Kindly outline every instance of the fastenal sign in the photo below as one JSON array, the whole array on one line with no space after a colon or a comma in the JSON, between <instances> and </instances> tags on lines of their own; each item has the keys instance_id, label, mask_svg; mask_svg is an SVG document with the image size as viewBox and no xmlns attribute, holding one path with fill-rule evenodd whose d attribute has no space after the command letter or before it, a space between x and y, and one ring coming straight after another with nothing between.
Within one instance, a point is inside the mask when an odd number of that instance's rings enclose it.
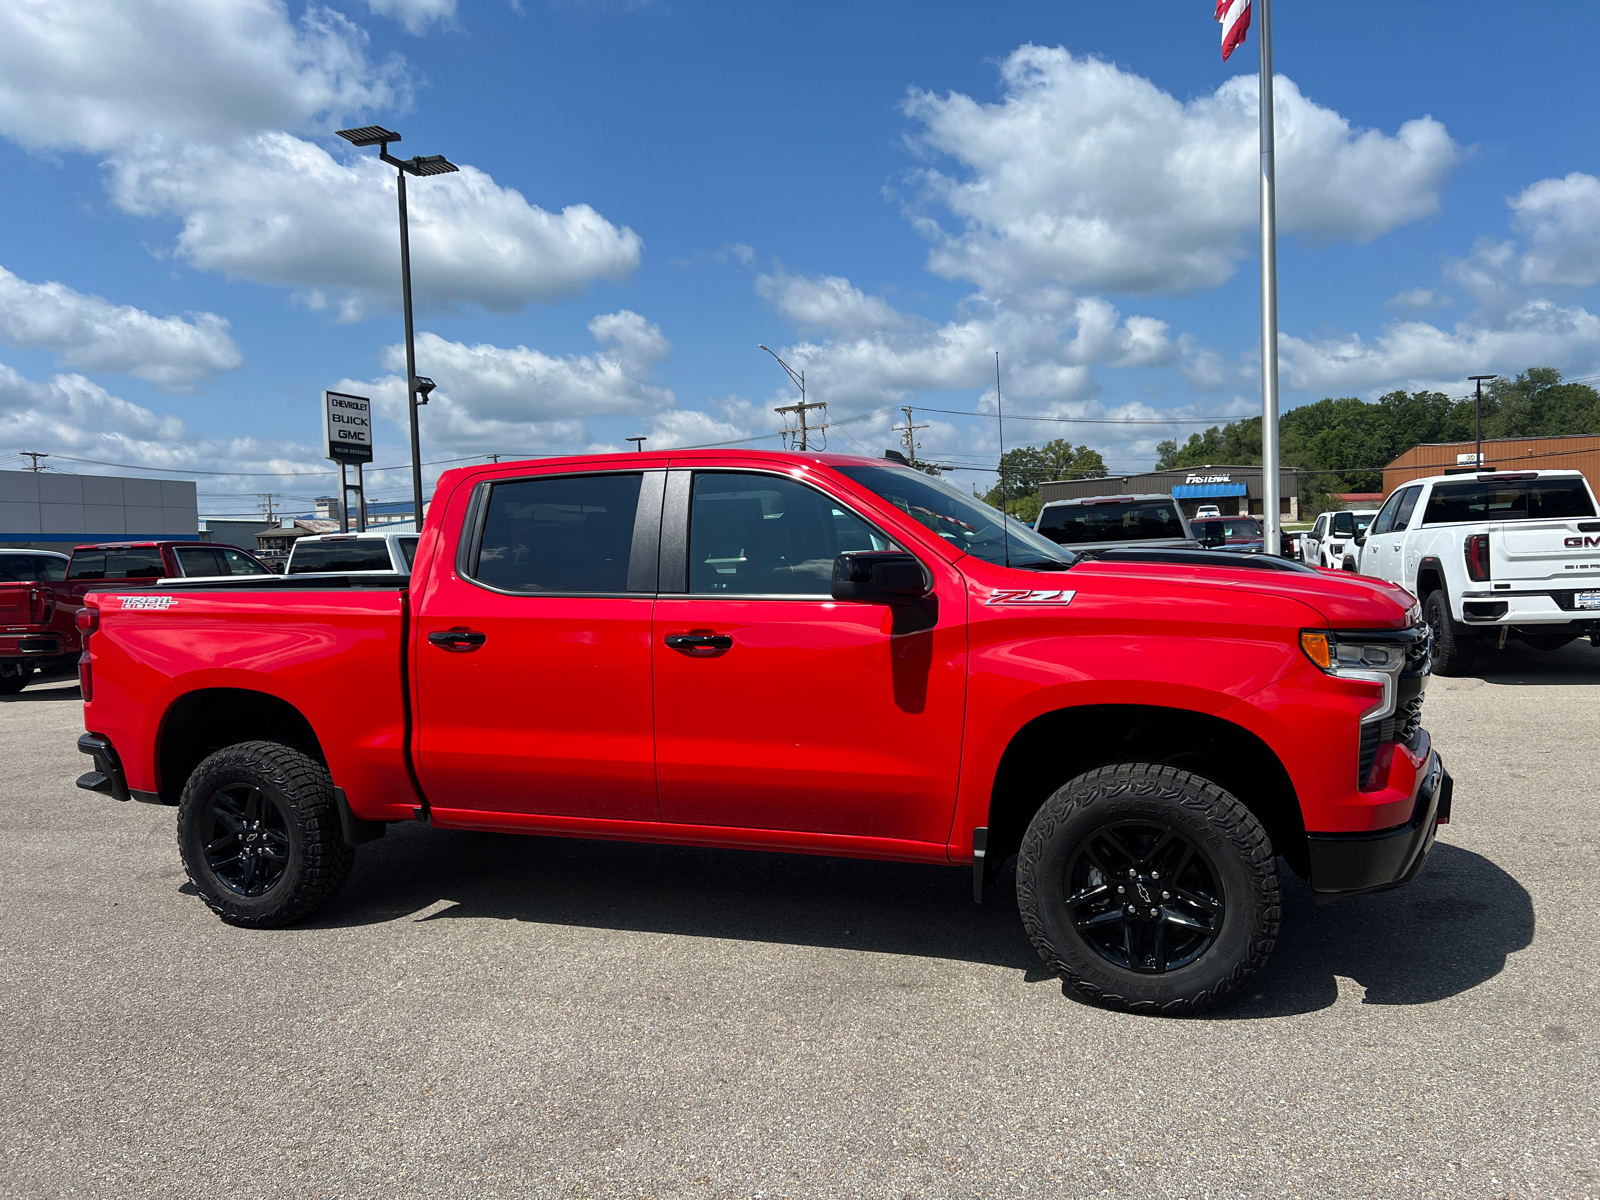
<instances>
[{"instance_id":1,"label":"fastenal sign","mask_svg":"<svg viewBox=\"0 0 1600 1200\"><path fill-rule=\"evenodd\" d=\"M369 463L373 457L372 446L371 403L370 398L325 391L325 422L328 445L327 458L346 463Z\"/></svg>"},{"instance_id":2,"label":"fastenal sign","mask_svg":"<svg viewBox=\"0 0 1600 1200\"><path fill-rule=\"evenodd\" d=\"M1198 485L1224 483L1231 483L1231 475L1227 473L1211 474L1203 474L1189 473L1185 481L1185 485Z\"/></svg>"}]
</instances>

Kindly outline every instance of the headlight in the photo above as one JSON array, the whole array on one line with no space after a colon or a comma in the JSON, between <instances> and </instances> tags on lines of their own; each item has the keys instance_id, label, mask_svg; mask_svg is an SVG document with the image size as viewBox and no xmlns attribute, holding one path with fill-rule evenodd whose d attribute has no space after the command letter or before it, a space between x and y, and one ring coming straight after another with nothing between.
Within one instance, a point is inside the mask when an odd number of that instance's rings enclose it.
<instances>
[{"instance_id":1,"label":"headlight","mask_svg":"<svg viewBox=\"0 0 1600 1200\"><path fill-rule=\"evenodd\" d=\"M1349 632L1301 631L1300 642L1303 651L1325 674L1376 684L1382 688L1381 698L1373 708L1362 714L1362 721L1382 720L1394 714L1396 703L1398 679L1407 662L1408 655L1418 643L1426 643L1426 626L1397 631L1355 631ZM1426 658L1424 654L1422 671L1426 672Z\"/></svg>"}]
</instances>

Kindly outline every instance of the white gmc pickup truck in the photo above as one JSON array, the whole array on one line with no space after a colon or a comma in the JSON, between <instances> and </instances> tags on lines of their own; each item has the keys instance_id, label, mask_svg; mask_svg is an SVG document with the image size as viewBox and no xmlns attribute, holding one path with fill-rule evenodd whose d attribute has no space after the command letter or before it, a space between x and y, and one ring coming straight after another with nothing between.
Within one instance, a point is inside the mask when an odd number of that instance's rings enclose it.
<instances>
[{"instance_id":1,"label":"white gmc pickup truck","mask_svg":"<svg viewBox=\"0 0 1600 1200\"><path fill-rule=\"evenodd\" d=\"M1600 646L1600 522L1595 497L1582 473L1574 471L1528 471L1442 475L1416 480L1394 491L1357 543L1361 543L1360 573L1397 582L1419 598L1432 635L1434 673L1457 676L1471 672L1477 650L1489 639L1502 646L1509 635L1539 650L1554 650L1583 635Z\"/></svg>"}]
</instances>

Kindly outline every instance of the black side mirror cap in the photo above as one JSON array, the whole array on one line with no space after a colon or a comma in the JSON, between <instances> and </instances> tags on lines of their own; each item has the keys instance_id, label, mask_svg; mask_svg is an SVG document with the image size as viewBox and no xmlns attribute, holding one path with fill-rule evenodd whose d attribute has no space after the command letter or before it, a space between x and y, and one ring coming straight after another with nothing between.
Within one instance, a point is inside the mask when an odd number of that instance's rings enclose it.
<instances>
[{"instance_id":1,"label":"black side mirror cap","mask_svg":"<svg viewBox=\"0 0 1600 1200\"><path fill-rule=\"evenodd\" d=\"M1363 546L1367 538L1367 531L1364 529L1356 531L1353 535L1353 541L1358 545Z\"/></svg>"},{"instance_id":2,"label":"black side mirror cap","mask_svg":"<svg viewBox=\"0 0 1600 1200\"><path fill-rule=\"evenodd\" d=\"M855 551L841 554L835 558L831 592L833 599L896 605L912 604L927 596L932 587L920 562L911 554L901 551Z\"/></svg>"}]
</instances>

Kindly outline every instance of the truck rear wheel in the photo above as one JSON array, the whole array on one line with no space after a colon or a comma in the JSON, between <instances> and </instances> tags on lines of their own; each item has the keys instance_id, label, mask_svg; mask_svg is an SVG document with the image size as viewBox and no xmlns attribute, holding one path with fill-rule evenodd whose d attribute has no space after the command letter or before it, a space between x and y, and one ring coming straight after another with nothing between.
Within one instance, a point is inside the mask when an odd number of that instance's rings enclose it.
<instances>
[{"instance_id":1,"label":"truck rear wheel","mask_svg":"<svg viewBox=\"0 0 1600 1200\"><path fill-rule=\"evenodd\" d=\"M1474 638L1460 636L1451 617L1448 598L1444 590L1433 590L1424 601L1424 619L1431 632L1431 672L1446 677L1466 676L1472 672L1477 646Z\"/></svg>"},{"instance_id":2,"label":"truck rear wheel","mask_svg":"<svg viewBox=\"0 0 1600 1200\"><path fill-rule=\"evenodd\" d=\"M1260 823L1237 799L1211 781L1174 767L1150 763L1124 763L1088 771L1061 787L1035 814L1017 857L1017 893L1024 924L1037 951L1074 997L1113 1009L1176 1015L1198 1015L1230 1000L1264 964L1278 935L1280 896L1273 849Z\"/></svg>"},{"instance_id":3,"label":"truck rear wheel","mask_svg":"<svg viewBox=\"0 0 1600 1200\"><path fill-rule=\"evenodd\" d=\"M278 927L309 916L329 902L346 882L354 863L354 850L345 843L328 770L305 752L275 742L255 741L222 748L201 762L184 786L178 813L179 848L188 876L208 906L229 924L259 928Z\"/></svg>"},{"instance_id":4,"label":"truck rear wheel","mask_svg":"<svg viewBox=\"0 0 1600 1200\"><path fill-rule=\"evenodd\" d=\"M31 680L34 672L34 663L27 661L0 662L0 695L13 695L21 692Z\"/></svg>"}]
</instances>

